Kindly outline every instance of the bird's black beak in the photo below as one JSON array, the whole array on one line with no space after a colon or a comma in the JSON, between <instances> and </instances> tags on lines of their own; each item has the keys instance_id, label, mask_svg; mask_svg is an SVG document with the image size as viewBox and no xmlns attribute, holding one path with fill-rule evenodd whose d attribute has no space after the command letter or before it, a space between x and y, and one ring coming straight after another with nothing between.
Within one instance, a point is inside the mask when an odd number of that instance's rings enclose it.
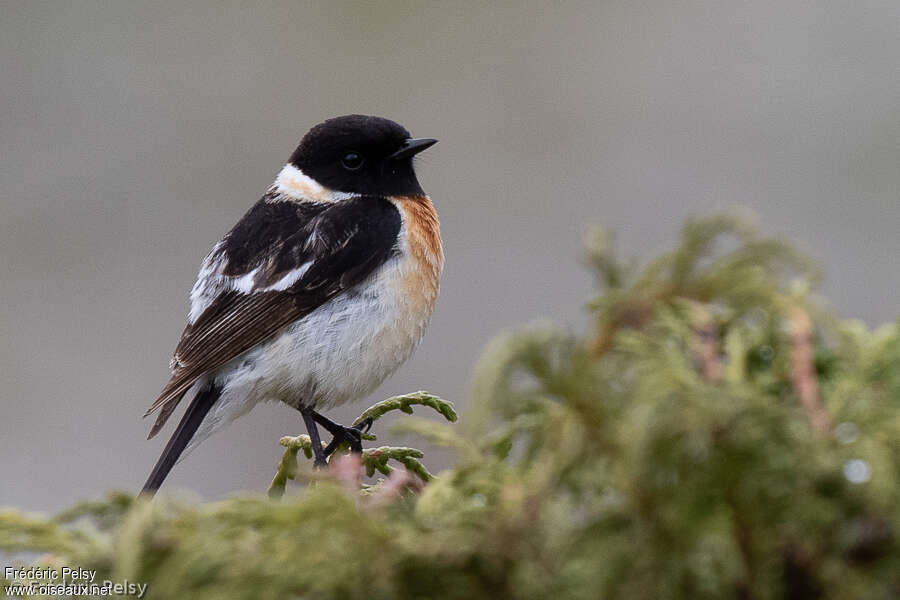
<instances>
[{"instance_id":1,"label":"bird's black beak","mask_svg":"<svg viewBox=\"0 0 900 600\"><path fill-rule=\"evenodd\" d=\"M407 139L397 151L388 157L392 159L402 159L411 157L425 150L438 142L436 139L424 138L418 139Z\"/></svg>"}]
</instances>

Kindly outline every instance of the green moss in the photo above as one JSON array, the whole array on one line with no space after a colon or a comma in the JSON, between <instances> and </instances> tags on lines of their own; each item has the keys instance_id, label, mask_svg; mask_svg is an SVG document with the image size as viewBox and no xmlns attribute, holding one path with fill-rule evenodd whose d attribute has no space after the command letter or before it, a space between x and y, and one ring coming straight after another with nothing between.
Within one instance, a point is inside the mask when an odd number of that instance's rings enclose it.
<instances>
[{"instance_id":1,"label":"green moss","mask_svg":"<svg viewBox=\"0 0 900 600\"><path fill-rule=\"evenodd\" d=\"M472 402L463 427L413 418L403 419L399 427L457 452L455 465L431 478L420 450L388 446L365 451L362 469L391 476L375 486L312 476L308 461L297 461L310 450L307 436L289 437L269 494L280 497L289 481L303 475L302 493L275 501L259 493L208 504L185 503L163 496L152 502L117 493L48 519L12 510L0 512L0 550L45 552L38 562L98 569L98 577L148 582L150 598L407 598L514 599L789 598L868 599L900 595L900 328L893 323L871 332L859 322L839 320L809 293L819 276L808 260L783 241L764 238L744 220L728 215L688 223L676 248L643 267L613 255L610 235L593 230L585 257L601 288L590 304L592 327L581 336L543 323L507 333L490 344L476 369ZM425 404L455 422L452 405L421 392L380 402L359 419ZM428 484L418 494L396 484L403 465ZM806 314L812 318L812 332L801 329Z\"/></svg>"}]
</instances>

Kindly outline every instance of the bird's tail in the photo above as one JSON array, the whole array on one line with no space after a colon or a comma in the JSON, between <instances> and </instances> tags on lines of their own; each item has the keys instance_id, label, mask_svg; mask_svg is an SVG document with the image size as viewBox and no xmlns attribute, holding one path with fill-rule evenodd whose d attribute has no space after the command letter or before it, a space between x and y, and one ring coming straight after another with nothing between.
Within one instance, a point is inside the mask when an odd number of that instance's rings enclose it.
<instances>
[{"instance_id":1,"label":"bird's tail","mask_svg":"<svg viewBox=\"0 0 900 600\"><path fill-rule=\"evenodd\" d=\"M158 489L198 429L204 418L220 395L221 390L214 385L210 384L197 393L183 416L176 430L166 446L143 487L141 494L148 497L152 497Z\"/></svg>"}]
</instances>

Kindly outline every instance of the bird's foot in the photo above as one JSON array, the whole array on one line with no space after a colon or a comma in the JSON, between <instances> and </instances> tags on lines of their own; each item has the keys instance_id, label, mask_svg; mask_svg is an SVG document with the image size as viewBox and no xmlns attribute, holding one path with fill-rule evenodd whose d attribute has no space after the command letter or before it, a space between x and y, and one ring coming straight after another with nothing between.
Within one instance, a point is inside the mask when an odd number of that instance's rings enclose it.
<instances>
[{"instance_id":1,"label":"bird's foot","mask_svg":"<svg viewBox=\"0 0 900 600\"><path fill-rule=\"evenodd\" d=\"M333 437L332 441L325 447L324 452L325 457L330 456L342 444L346 443L352 452L358 453L362 453L362 435L368 432L372 425L373 421L371 418L353 426L345 426L332 421L318 413L313 412L313 417L315 421L330 433Z\"/></svg>"}]
</instances>

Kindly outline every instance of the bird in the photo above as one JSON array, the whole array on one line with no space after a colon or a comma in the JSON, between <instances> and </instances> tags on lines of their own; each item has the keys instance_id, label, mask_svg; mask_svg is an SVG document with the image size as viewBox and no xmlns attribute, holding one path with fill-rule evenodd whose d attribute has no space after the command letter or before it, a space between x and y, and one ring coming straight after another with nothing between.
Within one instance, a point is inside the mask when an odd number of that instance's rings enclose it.
<instances>
[{"instance_id":1,"label":"bird","mask_svg":"<svg viewBox=\"0 0 900 600\"><path fill-rule=\"evenodd\" d=\"M170 363L171 377L144 416L159 412L147 438L153 438L164 426L183 398L191 398L188 406L142 489L142 495L153 496L178 460L205 439L261 402L281 402L299 411L310 436L317 469L326 467L328 455L342 442L358 453L363 425L347 427L332 421L320 413L370 394L408 358L422 338L436 304L444 256L436 208L417 180L413 158L438 142L431 138L413 138L403 126L386 118L354 114L329 119L309 129L265 193L204 258L191 293L187 323ZM335 438L323 449L317 423Z\"/></svg>"}]
</instances>

